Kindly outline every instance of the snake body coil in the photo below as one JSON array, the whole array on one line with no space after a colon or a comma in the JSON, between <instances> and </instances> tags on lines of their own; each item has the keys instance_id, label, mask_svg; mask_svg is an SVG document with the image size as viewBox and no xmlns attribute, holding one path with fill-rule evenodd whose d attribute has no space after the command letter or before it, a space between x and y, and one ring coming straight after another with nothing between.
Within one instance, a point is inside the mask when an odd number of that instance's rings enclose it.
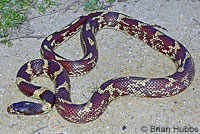
<instances>
[{"instance_id":1,"label":"snake body coil","mask_svg":"<svg viewBox=\"0 0 200 134\"><path fill-rule=\"evenodd\" d=\"M103 11L98 11L80 17L58 32L53 33L44 40L41 47L41 53L44 59L39 59L28 62L22 66L17 75L17 84L20 90L26 95L32 97L41 99L44 103L40 104L26 101L15 103L8 107L8 112L14 114L22 114L31 115L35 114L46 113L50 111L54 104L62 117L69 121L79 123L84 123L92 121L98 118L105 110L107 105L113 100L122 96L128 95L154 98L167 97L175 95L185 90L191 83L195 74L194 64L191 56L187 49L179 42L171 38L153 27L153 26L132 18L126 15L120 13ZM68 75L75 76L84 74L93 68L96 64L98 58L98 54L95 37L95 33L104 28L111 28L122 31L136 38L140 39L154 49L169 57L176 65L176 72L169 76L161 78L145 78L129 76L109 80L102 84L92 96L88 102L81 104L73 104L70 95L70 84ZM69 61L55 53L53 50L57 47L64 41L70 38L81 30L81 42L84 53L84 57L80 60L74 61ZM47 75L55 84L55 94L46 88L32 85L30 80L40 75Z\"/></svg>"}]
</instances>

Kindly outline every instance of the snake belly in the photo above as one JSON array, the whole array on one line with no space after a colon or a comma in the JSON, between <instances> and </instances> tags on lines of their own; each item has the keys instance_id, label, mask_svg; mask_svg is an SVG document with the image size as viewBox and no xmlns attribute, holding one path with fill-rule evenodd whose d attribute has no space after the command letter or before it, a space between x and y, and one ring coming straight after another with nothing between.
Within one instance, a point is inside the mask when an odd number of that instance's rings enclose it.
<instances>
[{"instance_id":1,"label":"snake belly","mask_svg":"<svg viewBox=\"0 0 200 134\"><path fill-rule=\"evenodd\" d=\"M122 13L103 11L98 11L82 17L79 17L77 21L73 22L61 31L71 28L72 29L76 29L75 32L71 33L72 35L77 33L77 29L81 30L81 40L83 49L85 56L80 60L75 62L71 61L69 65L70 69L66 69L68 65L66 61L65 66L59 63L67 60L54 53L53 49L58 46L65 40L63 36L69 36L70 33L66 34L59 36L60 42L55 38L55 34L51 35L45 39L46 43L43 42L41 50L42 56L50 59L40 59L31 61L26 64L18 71L17 82L18 86L23 93L28 96L39 98L45 102L45 105L41 105L30 102L18 102L8 107L8 112L15 114L25 114L29 115L33 114L46 113L55 105L60 115L65 119L71 122L80 123L84 123L92 121L100 117L105 110L108 104L117 98L128 95L154 98L169 97L180 93L186 89L191 83L195 75L194 63L190 53L182 44L156 29L153 26L132 18ZM112 79L107 81L101 85L91 97L88 102L81 104L74 104L70 97L70 82L67 74L75 76L77 75L83 74L92 69L97 61L98 56L95 37L95 33L104 28L112 28L126 33L141 40L154 49L164 54L172 60L176 66L176 71L171 75L160 78L146 78L129 76ZM30 83L33 77L32 75L37 76L43 74L47 75L55 84L55 95L49 90L40 87L32 88L35 86ZM38 105L35 112L30 111ZM75 64L78 65L74 70L73 67ZM83 61L87 59L87 65ZM78 69L80 63L82 68ZM88 63L90 63L93 62L91 67ZM55 68L52 64L57 64ZM61 35L61 32L55 33ZM76 73L68 73L73 71ZM23 86L19 86L23 83Z\"/></svg>"}]
</instances>

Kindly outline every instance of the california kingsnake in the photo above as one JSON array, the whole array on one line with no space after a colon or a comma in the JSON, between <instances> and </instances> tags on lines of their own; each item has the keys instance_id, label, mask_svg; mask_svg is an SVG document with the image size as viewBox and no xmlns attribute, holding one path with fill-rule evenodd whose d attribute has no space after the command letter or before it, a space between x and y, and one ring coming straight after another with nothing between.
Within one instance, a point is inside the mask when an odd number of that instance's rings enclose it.
<instances>
[{"instance_id":1,"label":"california kingsnake","mask_svg":"<svg viewBox=\"0 0 200 134\"><path fill-rule=\"evenodd\" d=\"M44 102L40 104L25 101L12 104L8 108L8 113L15 114L20 114L31 115L49 112L55 103L55 105L58 111L63 118L69 121L79 123L84 123L92 121L98 118L105 110L107 105L113 100L122 96L128 95L137 96L156 98L173 96L185 90L191 83L195 74L193 59L187 49L179 42L171 38L153 27L153 26L132 18L126 15L117 12L97 11L98 12L93 12L85 16L80 17L65 27L61 30L50 35L42 42L41 53L44 59L38 59L30 61L23 65L18 72L17 77L17 84L19 88L26 96L40 99ZM99 30L105 28L111 28L122 31L136 38L138 38L154 49L169 57L176 65L176 72L169 76L161 78L145 78L128 76L109 80L101 85L92 96L88 102L81 104L73 104L70 97L70 83L68 75L75 76L84 74L91 70L96 64L98 57L98 53L96 44L95 35ZM55 53L54 49L80 31L81 29L81 42L84 54L82 59L75 61L69 61ZM32 85L30 80L41 75L47 75L55 84L55 94L43 87Z\"/></svg>"}]
</instances>

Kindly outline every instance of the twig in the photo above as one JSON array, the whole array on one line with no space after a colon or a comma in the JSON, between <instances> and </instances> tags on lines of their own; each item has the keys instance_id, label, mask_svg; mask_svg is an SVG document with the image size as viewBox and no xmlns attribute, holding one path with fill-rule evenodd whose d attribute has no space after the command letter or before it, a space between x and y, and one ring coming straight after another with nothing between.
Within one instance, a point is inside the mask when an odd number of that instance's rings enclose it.
<instances>
[{"instance_id":1,"label":"twig","mask_svg":"<svg viewBox=\"0 0 200 134\"><path fill-rule=\"evenodd\" d=\"M162 29L166 31L169 31L167 29L159 25L155 24L149 24L150 26L155 27Z\"/></svg>"},{"instance_id":2,"label":"twig","mask_svg":"<svg viewBox=\"0 0 200 134\"><path fill-rule=\"evenodd\" d=\"M200 20L197 20L193 18L193 21L198 22L196 23L200 24Z\"/></svg>"},{"instance_id":3,"label":"twig","mask_svg":"<svg viewBox=\"0 0 200 134\"><path fill-rule=\"evenodd\" d=\"M38 129L31 133L32 134L36 134L37 132L42 130L43 129L47 128L48 126L49 125L42 127Z\"/></svg>"},{"instance_id":4,"label":"twig","mask_svg":"<svg viewBox=\"0 0 200 134\"><path fill-rule=\"evenodd\" d=\"M84 93L81 95L84 95L82 96L88 100L89 99Z\"/></svg>"},{"instance_id":5,"label":"twig","mask_svg":"<svg viewBox=\"0 0 200 134\"><path fill-rule=\"evenodd\" d=\"M64 10L68 10L78 2L76 1L74 1L74 2L69 5L68 5L65 7L53 12L42 15L35 16L31 18L27 19L27 21L31 21L30 20L42 17L54 14Z\"/></svg>"},{"instance_id":6,"label":"twig","mask_svg":"<svg viewBox=\"0 0 200 134\"><path fill-rule=\"evenodd\" d=\"M29 35L27 36L22 36L14 37L7 40L11 40L12 40L24 38L37 38L38 39L47 37L47 35ZM0 43L4 43L2 42L6 40L7 39L2 39L4 40L0 40Z\"/></svg>"}]
</instances>

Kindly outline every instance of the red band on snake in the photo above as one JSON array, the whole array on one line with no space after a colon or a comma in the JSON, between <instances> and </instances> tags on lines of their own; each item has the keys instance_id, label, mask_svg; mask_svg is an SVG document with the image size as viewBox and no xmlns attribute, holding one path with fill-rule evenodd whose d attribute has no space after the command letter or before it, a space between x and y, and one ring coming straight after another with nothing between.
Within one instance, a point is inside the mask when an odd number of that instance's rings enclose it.
<instances>
[{"instance_id":1,"label":"red band on snake","mask_svg":"<svg viewBox=\"0 0 200 134\"><path fill-rule=\"evenodd\" d=\"M107 105L112 101L119 97L129 95L134 96L149 97L153 98L168 97L178 94L185 90L191 83L195 74L194 64L191 55L188 51L182 44L156 29L153 26L132 18L124 14L115 12L97 11L80 17L58 32L53 33L44 40L41 47L41 53L44 59L39 59L28 62L19 69L17 76L17 84L20 90L27 96L41 99L44 103L40 104L26 101L15 103L8 107L8 112L12 114L20 114L31 115L35 114L46 113L50 111L54 104L62 117L69 121L77 123L84 123L92 121L98 118L105 110ZM111 28L122 31L136 38L138 38L154 49L169 57L176 65L176 72L170 75L162 78L145 78L129 76L109 80L102 84L91 97L88 102L81 104L74 104L70 97L70 83L68 75L75 76L84 74L91 70L96 64L98 56L97 46L95 38L95 33L104 28ZM84 54L82 59L75 61L69 61L55 53L54 49L80 31L81 29L81 42ZM31 80L36 77L41 75L47 75L55 84L55 96L51 90L31 84Z\"/></svg>"}]
</instances>

